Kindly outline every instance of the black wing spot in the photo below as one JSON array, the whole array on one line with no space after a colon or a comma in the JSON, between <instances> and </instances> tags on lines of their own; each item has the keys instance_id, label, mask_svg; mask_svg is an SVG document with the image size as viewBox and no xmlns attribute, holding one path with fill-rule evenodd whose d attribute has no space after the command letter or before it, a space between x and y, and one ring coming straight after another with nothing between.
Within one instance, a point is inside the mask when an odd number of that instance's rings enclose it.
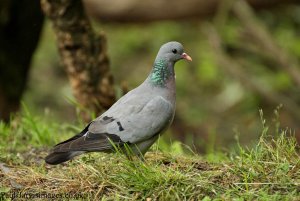
<instances>
[{"instance_id":1,"label":"black wing spot","mask_svg":"<svg viewBox=\"0 0 300 201\"><path fill-rule=\"evenodd\" d=\"M123 131L124 129L119 121L117 123L119 127L119 131Z\"/></svg>"},{"instance_id":2,"label":"black wing spot","mask_svg":"<svg viewBox=\"0 0 300 201\"><path fill-rule=\"evenodd\" d=\"M105 123L109 123L115 120L113 117L104 116L102 119L102 122Z\"/></svg>"},{"instance_id":3,"label":"black wing spot","mask_svg":"<svg viewBox=\"0 0 300 201\"><path fill-rule=\"evenodd\" d=\"M105 116L104 115L103 120L108 120L112 118L112 117Z\"/></svg>"}]
</instances>

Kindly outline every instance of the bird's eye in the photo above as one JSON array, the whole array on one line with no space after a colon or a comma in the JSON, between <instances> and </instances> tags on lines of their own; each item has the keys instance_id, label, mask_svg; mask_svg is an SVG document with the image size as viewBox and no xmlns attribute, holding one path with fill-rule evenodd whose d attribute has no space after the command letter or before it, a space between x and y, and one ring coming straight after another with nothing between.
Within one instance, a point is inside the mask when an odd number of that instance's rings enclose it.
<instances>
[{"instance_id":1,"label":"bird's eye","mask_svg":"<svg viewBox=\"0 0 300 201\"><path fill-rule=\"evenodd\" d=\"M172 51L175 55L177 53L177 49L172 49Z\"/></svg>"}]
</instances>

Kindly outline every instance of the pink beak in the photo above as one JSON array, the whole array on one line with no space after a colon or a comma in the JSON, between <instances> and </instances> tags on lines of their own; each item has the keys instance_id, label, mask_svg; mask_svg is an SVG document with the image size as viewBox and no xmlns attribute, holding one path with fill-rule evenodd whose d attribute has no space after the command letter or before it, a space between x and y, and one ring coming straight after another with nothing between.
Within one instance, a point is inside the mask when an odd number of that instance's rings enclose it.
<instances>
[{"instance_id":1,"label":"pink beak","mask_svg":"<svg viewBox=\"0 0 300 201\"><path fill-rule=\"evenodd\" d=\"M183 55L181 55L183 59L187 60L188 61L192 61L192 59L188 54L184 53L181 54Z\"/></svg>"}]
</instances>

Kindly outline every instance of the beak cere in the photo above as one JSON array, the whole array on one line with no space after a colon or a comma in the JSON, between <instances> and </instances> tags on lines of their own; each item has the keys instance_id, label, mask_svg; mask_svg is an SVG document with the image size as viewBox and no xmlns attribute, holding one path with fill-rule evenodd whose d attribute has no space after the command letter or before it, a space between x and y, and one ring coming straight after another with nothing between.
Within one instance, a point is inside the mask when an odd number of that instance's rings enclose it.
<instances>
[{"instance_id":1,"label":"beak cere","mask_svg":"<svg viewBox=\"0 0 300 201\"><path fill-rule=\"evenodd\" d=\"M181 55L183 59L187 60L188 61L192 61L192 59L188 54L184 53L181 54L183 55Z\"/></svg>"}]
</instances>

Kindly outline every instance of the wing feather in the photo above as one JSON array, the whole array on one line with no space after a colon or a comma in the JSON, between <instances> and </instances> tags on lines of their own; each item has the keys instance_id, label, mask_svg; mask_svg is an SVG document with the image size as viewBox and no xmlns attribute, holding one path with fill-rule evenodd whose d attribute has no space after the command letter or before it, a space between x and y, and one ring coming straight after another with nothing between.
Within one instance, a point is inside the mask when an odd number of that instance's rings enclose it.
<instances>
[{"instance_id":1,"label":"wing feather","mask_svg":"<svg viewBox=\"0 0 300 201\"><path fill-rule=\"evenodd\" d=\"M108 111L101 116L98 120L94 121L89 128L89 132L104 132L109 134L113 134L119 137L123 142L136 143L146 140L150 138L164 130L171 122L174 116L174 108L171 103L170 103L160 96L156 96L158 97L153 98L144 104L139 104L127 102L127 104L122 104L118 106L124 108L122 109L115 108L115 112L110 112ZM101 124L101 120L108 117L115 119L105 125Z\"/></svg>"},{"instance_id":2,"label":"wing feather","mask_svg":"<svg viewBox=\"0 0 300 201\"><path fill-rule=\"evenodd\" d=\"M109 151L113 150L113 146L112 143L116 144L117 145L121 145L125 143L117 136L112 134L102 133L93 133L89 132L85 134L85 135L70 141L66 140L68 142L59 144L54 147L53 152L60 152L81 151L88 151L86 152L93 151ZM88 137L91 135L93 137Z\"/></svg>"}]
</instances>

